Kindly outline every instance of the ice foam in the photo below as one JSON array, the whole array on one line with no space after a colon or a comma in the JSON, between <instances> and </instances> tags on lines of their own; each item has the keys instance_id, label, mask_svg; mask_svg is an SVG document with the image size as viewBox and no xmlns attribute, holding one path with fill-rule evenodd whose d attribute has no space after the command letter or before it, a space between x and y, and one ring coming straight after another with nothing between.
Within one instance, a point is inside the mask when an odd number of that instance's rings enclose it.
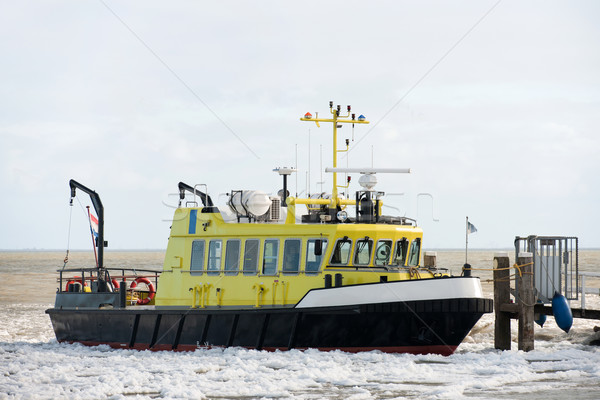
<instances>
[{"instance_id":1,"label":"ice foam","mask_svg":"<svg viewBox=\"0 0 600 400\"><path fill-rule=\"evenodd\" d=\"M0 399L25 398L39 399L80 398L144 399L149 398L180 399L187 398L276 399L343 399L400 398L413 397L433 399L520 397L526 394L530 400L553 398L547 394L570 389L570 398L595 399L600 397L600 348L581 344L594 334L592 328L598 321L577 320L570 334L564 334L550 317L544 329L536 327L536 350L526 353L516 350L517 321L512 321L513 351L501 352L493 349L493 314L485 315L453 356L388 354L375 351L355 354L337 351L323 352L314 350L281 352L256 351L237 348L200 350L186 353L114 350L106 346L89 347L56 343L49 320L43 311L50 305L12 304L1 308L0 345Z\"/></svg>"}]
</instances>

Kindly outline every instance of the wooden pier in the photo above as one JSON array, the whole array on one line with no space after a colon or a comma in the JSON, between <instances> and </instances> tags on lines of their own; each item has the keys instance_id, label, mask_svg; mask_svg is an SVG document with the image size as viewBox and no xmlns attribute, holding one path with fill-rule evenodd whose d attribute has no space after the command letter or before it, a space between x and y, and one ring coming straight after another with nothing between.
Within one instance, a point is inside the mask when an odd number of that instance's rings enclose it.
<instances>
[{"instance_id":1,"label":"wooden pier","mask_svg":"<svg viewBox=\"0 0 600 400\"><path fill-rule=\"evenodd\" d=\"M534 349L534 314L553 315L552 307L542 304L536 304L533 276L533 253L519 252L514 270L517 291L516 296L518 302L512 303L510 297L511 291L510 284L512 267L510 266L508 254L503 252L494 254L494 298L495 320L495 348L502 350L511 350L511 319L518 319L518 350L529 351ZM600 310L592 310L581 308L570 308L574 318L595 319L600 319Z\"/></svg>"}]
</instances>

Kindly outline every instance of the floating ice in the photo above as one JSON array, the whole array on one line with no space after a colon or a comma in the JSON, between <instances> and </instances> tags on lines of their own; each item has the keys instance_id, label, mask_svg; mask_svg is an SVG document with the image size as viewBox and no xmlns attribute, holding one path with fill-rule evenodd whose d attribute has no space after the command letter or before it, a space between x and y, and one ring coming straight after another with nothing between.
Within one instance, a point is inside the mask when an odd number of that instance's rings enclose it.
<instances>
[{"instance_id":1,"label":"floating ice","mask_svg":"<svg viewBox=\"0 0 600 400\"><path fill-rule=\"evenodd\" d=\"M0 329L0 399L22 398L45 399L65 398L158 399L216 398L235 399L364 399L417 397L424 399L435 399L519 397L527 393L529 399L546 399L548 392L569 389L571 398L592 399L600 398L600 348L572 343L555 325L544 329L555 330L559 336L554 339L536 341L536 350L526 353L516 351L500 352L493 349L493 316L486 316L475 329L470 341L461 345L453 356L390 354L371 352L352 354L338 351L322 352L316 350L280 352L266 352L238 348L199 350L186 353L114 350L106 346L90 347L57 343L52 337L52 331L42 305L13 305L0 311L3 321L11 321ZM582 335L576 324L570 335Z\"/></svg>"}]
</instances>

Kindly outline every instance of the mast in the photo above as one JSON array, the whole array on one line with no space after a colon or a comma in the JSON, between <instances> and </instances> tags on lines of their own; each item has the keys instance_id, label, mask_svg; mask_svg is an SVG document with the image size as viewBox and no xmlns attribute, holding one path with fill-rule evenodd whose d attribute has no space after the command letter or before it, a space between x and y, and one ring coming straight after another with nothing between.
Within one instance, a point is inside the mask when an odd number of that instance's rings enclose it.
<instances>
[{"instance_id":1,"label":"mast","mask_svg":"<svg viewBox=\"0 0 600 400\"><path fill-rule=\"evenodd\" d=\"M310 198L311 187L310 183L311 163L310 165L311 157L311 132L309 128L308 133L308 167L307 172L308 170L307 179L307 189L306 196ZM296 164L296 168L297 170L297 166ZM296 174L296 178L297 180L297 176Z\"/></svg>"},{"instance_id":2,"label":"mast","mask_svg":"<svg viewBox=\"0 0 600 400\"><path fill-rule=\"evenodd\" d=\"M339 104L335 109L333 106L333 102L331 100L329 103L331 118L319 118L317 112L314 119L310 113L306 113L304 117L299 119L303 121L311 121L316 123L318 128L320 127L319 122L329 122L333 124L333 144L332 148L333 152L333 168L337 169L337 152L347 152L349 147L349 139L346 139L346 148L339 150L337 146L337 132L338 124L343 123L351 123L353 127L355 123L360 124L367 124L369 123L362 114L357 119L355 114L351 112L351 106L347 105L347 111L346 115L341 115L341 107ZM338 206L340 202L338 196L337 173L333 172L333 185L330 206L334 208Z\"/></svg>"}]
</instances>

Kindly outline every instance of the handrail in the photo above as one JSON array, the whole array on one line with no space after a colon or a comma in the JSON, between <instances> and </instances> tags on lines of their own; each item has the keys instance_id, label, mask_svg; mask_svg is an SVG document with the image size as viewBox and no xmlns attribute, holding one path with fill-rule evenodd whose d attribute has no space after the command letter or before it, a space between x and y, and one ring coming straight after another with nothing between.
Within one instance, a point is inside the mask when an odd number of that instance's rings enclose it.
<instances>
[{"instance_id":1,"label":"handrail","mask_svg":"<svg viewBox=\"0 0 600 400\"><path fill-rule=\"evenodd\" d=\"M164 270L141 269L128 267L129 268L121 267L106 267L102 270L115 271L113 270L130 271L150 272L153 273L162 273ZM97 268L87 267L80 267L82 268L58 269L57 272L72 272L85 271L83 272L97 271Z\"/></svg>"},{"instance_id":2,"label":"handrail","mask_svg":"<svg viewBox=\"0 0 600 400\"><path fill-rule=\"evenodd\" d=\"M153 280L156 288L158 288L158 278L163 271L146 269L114 267L101 269L86 267L80 267L82 268L59 269L58 268L59 276L56 281L59 283L59 292L63 292L63 281L78 280L82 282L82 284L87 281L91 282L103 280L107 282L111 280L137 279L142 276ZM116 274L114 275L110 274L110 271L121 271L120 275ZM70 274L79 273L81 276L74 275L65 277L65 272ZM134 273L126 275L125 271Z\"/></svg>"},{"instance_id":3,"label":"handrail","mask_svg":"<svg viewBox=\"0 0 600 400\"><path fill-rule=\"evenodd\" d=\"M201 191L182 182L179 182L178 186L180 199L179 205L181 205L181 201L185 198L185 191L187 191L194 194L194 196L198 195L203 203L204 207L214 207L214 205L211 198L208 194ZM202 186L200 185L194 185L197 186Z\"/></svg>"},{"instance_id":4,"label":"handrail","mask_svg":"<svg viewBox=\"0 0 600 400\"><path fill-rule=\"evenodd\" d=\"M587 277L591 277L600 278L600 273L588 272L579 272L579 274L581 285L580 289L581 299L581 308L585 310L586 306L585 297L586 293L591 294L596 294L600 295L600 288L586 288L585 279Z\"/></svg>"}]
</instances>

